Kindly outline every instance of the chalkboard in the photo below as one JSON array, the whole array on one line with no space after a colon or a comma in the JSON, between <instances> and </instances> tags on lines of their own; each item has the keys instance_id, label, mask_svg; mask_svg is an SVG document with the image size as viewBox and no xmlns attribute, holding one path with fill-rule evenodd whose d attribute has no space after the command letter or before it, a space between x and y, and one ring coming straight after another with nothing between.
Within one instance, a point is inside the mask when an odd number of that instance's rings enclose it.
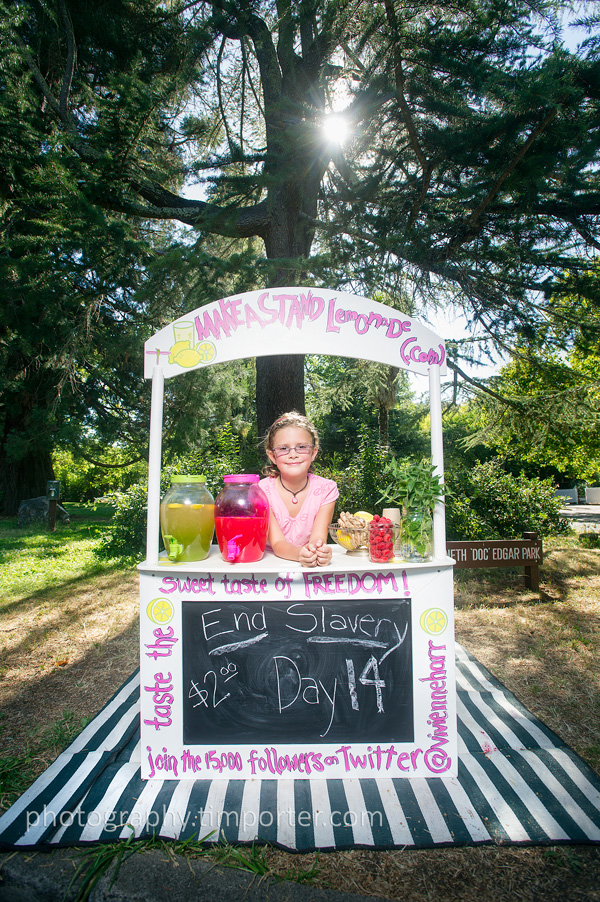
<instances>
[{"instance_id":1,"label":"chalkboard","mask_svg":"<svg viewBox=\"0 0 600 902\"><path fill-rule=\"evenodd\" d=\"M183 742L195 745L265 743L409 742L414 740L411 599L302 602L206 602L186 601L182 602Z\"/></svg>"}]
</instances>

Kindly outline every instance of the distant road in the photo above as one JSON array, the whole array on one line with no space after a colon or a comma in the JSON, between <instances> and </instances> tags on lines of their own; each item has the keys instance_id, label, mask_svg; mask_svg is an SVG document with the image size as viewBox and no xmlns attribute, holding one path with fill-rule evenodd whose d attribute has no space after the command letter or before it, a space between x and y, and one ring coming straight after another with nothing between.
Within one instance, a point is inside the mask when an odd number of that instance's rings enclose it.
<instances>
[{"instance_id":1,"label":"distant road","mask_svg":"<svg viewBox=\"0 0 600 902\"><path fill-rule=\"evenodd\" d=\"M584 524L589 523L600 523L600 505L588 504L572 504L564 507L561 511L561 515L568 519L572 519Z\"/></svg>"}]
</instances>

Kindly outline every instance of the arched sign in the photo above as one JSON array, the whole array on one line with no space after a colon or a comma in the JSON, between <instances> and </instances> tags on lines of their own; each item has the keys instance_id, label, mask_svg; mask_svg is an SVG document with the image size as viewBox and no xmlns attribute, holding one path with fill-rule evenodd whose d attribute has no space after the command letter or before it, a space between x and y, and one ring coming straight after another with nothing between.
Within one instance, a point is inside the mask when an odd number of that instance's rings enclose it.
<instances>
[{"instance_id":1,"label":"arched sign","mask_svg":"<svg viewBox=\"0 0 600 902\"><path fill-rule=\"evenodd\" d=\"M202 367L240 359L281 354L320 354L370 360L429 376L432 462L443 479L443 469L440 376L446 372L446 354L443 339L413 318L393 308L363 297L313 286L261 289L223 298L196 309L166 326L146 341L144 348L144 377L153 379L149 447L147 563L158 562L160 485L164 380ZM445 557L445 518L443 502L437 502L434 512L434 554Z\"/></svg>"},{"instance_id":2,"label":"arched sign","mask_svg":"<svg viewBox=\"0 0 600 902\"><path fill-rule=\"evenodd\" d=\"M145 344L144 376L151 379L155 365L160 366L166 379L207 365L245 358L281 354L322 354L371 360L405 369L420 374L427 374L433 364L445 373L445 343L431 330L404 313L364 297L319 288L297 287L269 289L230 296L199 308L176 320L153 335Z\"/></svg>"}]
</instances>

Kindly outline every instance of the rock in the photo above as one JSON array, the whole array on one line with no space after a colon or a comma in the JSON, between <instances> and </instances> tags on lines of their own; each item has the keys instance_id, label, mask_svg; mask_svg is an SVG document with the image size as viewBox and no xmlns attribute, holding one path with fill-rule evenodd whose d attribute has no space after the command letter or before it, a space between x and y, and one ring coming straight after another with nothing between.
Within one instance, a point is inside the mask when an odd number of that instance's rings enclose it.
<instances>
[{"instance_id":1,"label":"rock","mask_svg":"<svg viewBox=\"0 0 600 902\"><path fill-rule=\"evenodd\" d=\"M17 526L21 528L36 523L41 523L48 524L49 502L45 495L40 497L24 500L20 503L17 516ZM57 503L56 516L56 520L65 524L70 522L69 514L61 504Z\"/></svg>"}]
</instances>

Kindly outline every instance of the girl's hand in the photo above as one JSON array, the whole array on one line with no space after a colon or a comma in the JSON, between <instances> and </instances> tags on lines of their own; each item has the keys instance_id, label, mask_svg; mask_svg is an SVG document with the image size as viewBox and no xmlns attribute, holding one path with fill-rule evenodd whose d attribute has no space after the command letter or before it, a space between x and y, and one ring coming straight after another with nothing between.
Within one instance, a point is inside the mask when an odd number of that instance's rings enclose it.
<instances>
[{"instance_id":1,"label":"girl's hand","mask_svg":"<svg viewBox=\"0 0 600 902\"><path fill-rule=\"evenodd\" d=\"M308 543L299 548L299 555L298 559L302 566L307 567L313 567L317 566L317 551L313 543Z\"/></svg>"},{"instance_id":2,"label":"girl's hand","mask_svg":"<svg viewBox=\"0 0 600 902\"><path fill-rule=\"evenodd\" d=\"M332 554L332 546L325 543L321 540L317 540L316 545L317 566L326 566L331 562Z\"/></svg>"},{"instance_id":3,"label":"girl's hand","mask_svg":"<svg viewBox=\"0 0 600 902\"><path fill-rule=\"evenodd\" d=\"M320 539L314 542L310 542L300 548L299 553L299 561L302 566L310 567L325 566L330 563L332 555L332 548Z\"/></svg>"}]
</instances>

